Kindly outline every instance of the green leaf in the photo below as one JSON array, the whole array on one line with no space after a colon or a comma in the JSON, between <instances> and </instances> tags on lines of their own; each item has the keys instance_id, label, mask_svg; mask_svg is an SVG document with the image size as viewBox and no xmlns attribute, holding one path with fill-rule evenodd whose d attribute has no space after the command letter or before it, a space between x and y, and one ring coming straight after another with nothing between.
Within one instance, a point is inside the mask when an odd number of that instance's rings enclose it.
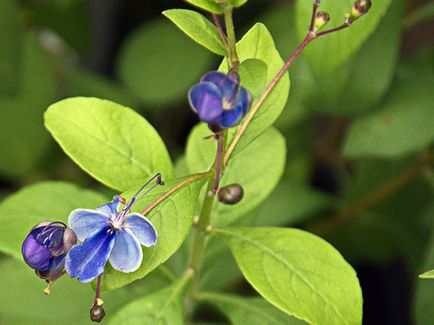
<instances>
[{"instance_id":1,"label":"green leaf","mask_svg":"<svg viewBox=\"0 0 434 325\"><path fill-rule=\"evenodd\" d=\"M184 323L183 299L189 278L185 276L171 286L152 295L138 299L121 309L111 320L109 324L117 325L120 324L138 325L147 324L159 325L160 324L183 325Z\"/></svg>"},{"instance_id":2,"label":"green leaf","mask_svg":"<svg viewBox=\"0 0 434 325\"><path fill-rule=\"evenodd\" d=\"M181 187L167 198L162 201L146 215L156 229L158 234L158 242L153 248L143 248L143 260L142 264L138 270L132 273L124 273L116 271L109 265L106 266L106 270L103 276L103 289L108 290L117 289L142 278L158 266L163 263L179 249L191 229L193 216L200 190L204 183L204 179L200 178L195 181ZM151 203L157 197L175 185L180 183L180 180L168 182L155 193L147 196L134 208L139 212L141 207Z\"/></svg>"},{"instance_id":3,"label":"green leaf","mask_svg":"<svg viewBox=\"0 0 434 325\"><path fill-rule=\"evenodd\" d=\"M223 8L219 5L217 4L215 0L187 0L185 1L197 7L210 12L213 13L219 14L223 13Z\"/></svg>"},{"instance_id":4,"label":"green leaf","mask_svg":"<svg viewBox=\"0 0 434 325\"><path fill-rule=\"evenodd\" d=\"M107 99L128 107L133 107L138 108L140 105L140 101L125 87L118 83L98 75L82 69L69 69L66 74L66 77L68 97L95 97Z\"/></svg>"},{"instance_id":5,"label":"green leaf","mask_svg":"<svg viewBox=\"0 0 434 325\"><path fill-rule=\"evenodd\" d=\"M165 19L160 18L145 24L130 35L122 48L119 58L117 70L120 78L145 105L151 110L160 109L163 105L187 98L186 92L194 83L198 82L202 74L209 69L213 61L212 55L200 46L191 42L186 36L179 32L175 26Z\"/></svg>"},{"instance_id":6,"label":"green leaf","mask_svg":"<svg viewBox=\"0 0 434 325\"><path fill-rule=\"evenodd\" d=\"M4 199L0 204L0 221L2 225L0 228L0 251L4 253L15 257L21 259L21 246L23 241L32 227L44 220L59 221L67 223L67 219L71 211L77 208L95 208L107 202L106 198L92 191L86 190L65 182L43 182L28 186Z\"/></svg>"},{"instance_id":7,"label":"green leaf","mask_svg":"<svg viewBox=\"0 0 434 325\"><path fill-rule=\"evenodd\" d=\"M45 125L62 148L80 167L105 185L121 191L125 190L142 183L147 179L159 172L166 178L170 178L172 174L172 164L166 148L162 140L154 128L142 117L131 109L109 101L95 98L76 97L60 101L50 106L45 114Z\"/></svg>"},{"instance_id":8,"label":"green leaf","mask_svg":"<svg viewBox=\"0 0 434 325\"><path fill-rule=\"evenodd\" d=\"M0 306L0 319L2 325L30 324L35 325L53 325L61 323L65 325L88 325L93 324L89 318L89 310L93 300L94 294L89 285L84 285L75 279L71 279L65 276L58 280L54 286L50 296L44 296L42 290L46 287L46 283L37 277L32 269L23 262L8 258L0 260L0 298L2 302ZM110 321L115 312L129 302L167 286L169 282L159 274L152 273L147 279L131 286L111 292L103 292L104 306L106 313L105 321ZM23 323L17 323L16 319L20 319Z\"/></svg>"},{"instance_id":9,"label":"green leaf","mask_svg":"<svg viewBox=\"0 0 434 325\"><path fill-rule=\"evenodd\" d=\"M247 221L248 225L263 226L272 226L293 225L305 221L309 218L325 210L333 207L336 203L333 198L325 193L316 190L306 185L300 184L291 180L284 179L275 189L266 201L254 213L248 214Z\"/></svg>"},{"instance_id":10,"label":"green leaf","mask_svg":"<svg viewBox=\"0 0 434 325\"><path fill-rule=\"evenodd\" d=\"M182 9L173 9L162 12L168 18L186 34L199 44L216 54L224 56L226 55L226 49L223 43L216 26L212 24L209 20L199 13L195 11Z\"/></svg>"},{"instance_id":11,"label":"green leaf","mask_svg":"<svg viewBox=\"0 0 434 325\"><path fill-rule=\"evenodd\" d=\"M238 66L238 71L242 85L251 93L254 98L259 98L262 93L266 87L267 78L268 70L267 64L263 61L258 59L246 59Z\"/></svg>"},{"instance_id":12,"label":"green leaf","mask_svg":"<svg viewBox=\"0 0 434 325\"><path fill-rule=\"evenodd\" d=\"M262 92L265 88L273 79L282 67L284 63L275 47L272 36L263 24L257 23L249 30L237 44L238 55L241 63L248 59L257 59L262 61L267 64L268 68L266 80L261 91L255 90L256 95ZM274 123L284 108L288 97L290 81L287 73L285 73L282 78L261 106L246 129L234 152L241 151L254 139L266 130L270 126ZM226 59L220 67L220 70L227 71L228 66ZM253 71L251 76L255 76L259 73ZM252 107L258 99L258 95L254 100ZM257 64L255 64L254 70L258 69ZM233 127L232 132L237 130ZM244 84L242 78L240 83ZM253 68L250 64L248 67Z\"/></svg>"},{"instance_id":13,"label":"green leaf","mask_svg":"<svg viewBox=\"0 0 434 325\"><path fill-rule=\"evenodd\" d=\"M434 270L433 270L426 272L418 276L421 278L424 279L434 279Z\"/></svg>"},{"instance_id":14,"label":"green leaf","mask_svg":"<svg viewBox=\"0 0 434 325\"><path fill-rule=\"evenodd\" d=\"M416 278L416 284L414 304L414 309L413 314L415 315L414 324L433 325L434 323L434 310L432 307L434 300L434 281L431 280L419 279ZM432 269L434 265L434 237L431 231L431 239L428 241L425 249L426 253L422 264L419 268L418 273L427 270ZM430 277L432 275L431 270Z\"/></svg>"},{"instance_id":15,"label":"green leaf","mask_svg":"<svg viewBox=\"0 0 434 325\"><path fill-rule=\"evenodd\" d=\"M347 157L357 158L366 157L378 157L387 158L398 157L422 149L430 144L434 139L434 94L431 89L434 89L434 78L430 77L424 78L421 76L417 79L410 79L400 83L394 90L388 99L384 107L379 111L357 119L351 127L347 135L343 148L343 154Z\"/></svg>"},{"instance_id":16,"label":"green leaf","mask_svg":"<svg viewBox=\"0 0 434 325\"><path fill-rule=\"evenodd\" d=\"M228 241L233 254L241 270L249 283L266 299L276 306L289 314L313 324L339 325L344 324L358 325L362 324L362 295L356 273L337 251L328 243L316 236L297 229L271 228L234 228L215 230L223 235Z\"/></svg>"},{"instance_id":17,"label":"green leaf","mask_svg":"<svg viewBox=\"0 0 434 325\"><path fill-rule=\"evenodd\" d=\"M42 159L50 143L50 139L43 126L42 115L46 107L56 99L56 88L53 77L54 72L48 55L30 35L21 41L21 51L20 70L14 72L20 76L18 93L14 96L8 97L0 97L0 144L2 151L0 158L0 173L12 177L19 177L30 173L38 161Z\"/></svg>"},{"instance_id":18,"label":"green leaf","mask_svg":"<svg viewBox=\"0 0 434 325\"><path fill-rule=\"evenodd\" d=\"M0 94L9 95L15 94L18 88L19 80L17 73L20 67L20 60L21 44L18 40L21 38L22 30L19 18L19 8L17 2L14 0L5 0L0 2L0 29L2 32L2 36L0 39Z\"/></svg>"},{"instance_id":19,"label":"green leaf","mask_svg":"<svg viewBox=\"0 0 434 325\"><path fill-rule=\"evenodd\" d=\"M285 140L279 132L274 128L270 128L260 136L253 141L241 151L235 151L229 163L221 180L220 187L234 183L238 183L242 185L244 189L244 197L242 201L235 206L225 205L216 201L213 208L214 224L221 225L227 225L233 223L243 215L252 210L263 201L271 192L277 184L284 171L286 156ZM205 124L200 124L194 128L188 139L186 155L187 163L191 172L202 172L207 170L212 165L216 150L216 140L203 139L211 133Z\"/></svg>"},{"instance_id":20,"label":"green leaf","mask_svg":"<svg viewBox=\"0 0 434 325\"><path fill-rule=\"evenodd\" d=\"M367 15L354 22L354 24L346 29L323 37L315 41L306 48L305 54L317 76L323 76L333 70L347 59L359 49L363 43L378 25L382 17L387 13L391 0L384 0L382 1L376 1L372 6ZM322 1L319 10L330 13L331 19L323 30L341 25L345 20L344 16L351 11L353 0L337 0L333 1ZM296 23L298 34L300 40L306 36L312 15L312 1L296 0Z\"/></svg>"},{"instance_id":21,"label":"green leaf","mask_svg":"<svg viewBox=\"0 0 434 325\"><path fill-rule=\"evenodd\" d=\"M206 301L218 307L218 309L228 317L232 325L243 325L247 324L252 325L261 325L265 324L282 325L292 324L291 325L305 324L307 323L291 317L269 304L268 302L261 298L251 298L238 296L213 293L200 293L198 297L202 300Z\"/></svg>"},{"instance_id":22,"label":"green leaf","mask_svg":"<svg viewBox=\"0 0 434 325\"><path fill-rule=\"evenodd\" d=\"M309 88L306 95L309 108L315 112L341 114L353 114L371 109L380 101L390 87L395 73L399 55L402 30L402 18L404 10L405 0L395 0L394 5L390 7L387 14L381 21L377 29L354 55L337 69L326 76L319 78L316 86Z\"/></svg>"}]
</instances>

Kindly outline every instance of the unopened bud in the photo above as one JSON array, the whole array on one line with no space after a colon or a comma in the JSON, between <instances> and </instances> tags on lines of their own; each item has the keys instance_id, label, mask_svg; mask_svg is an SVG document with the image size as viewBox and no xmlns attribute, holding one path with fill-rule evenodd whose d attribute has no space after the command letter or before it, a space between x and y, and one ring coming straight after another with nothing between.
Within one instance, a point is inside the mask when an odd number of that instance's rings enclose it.
<instances>
[{"instance_id":1,"label":"unopened bud","mask_svg":"<svg viewBox=\"0 0 434 325\"><path fill-rule=\"evenodd\" d=\"M66 227L63 235L63 239L64 251L67 252L77 243L77 237L75 233L72 229Z\"/></svg>"},{"instance_id":2,"label":"unopened bud","mask_svg":"<svg viewBox=\"0 0 434 325\"><path fill-rule=\"evenodd\" d=\"M313 32L316 32L326 25L330 20L330 17L328 13L326 12L318 12L315 17L314 23Z\"/></svg>"},{"instance_id":3,"label":"unopened bud","mask_svg":"<svg viewBox=\"0 0 434 325\"><path fill-rule=\"evenodd\" d=\"M237 184L231 184L226 186L219 189L218 194L218 200L224 204L232 205L236 204L241 201L244 195L244 191L241 185Z\"/></svg>"},{"instance_id":4,"label":"unopened bud","mask_svg":"<svg viewBox=\"0 0 434 325\"><path fill-rule=\"evenodd\" d=\"M90 319L94 322L101 322L102 320L105 316L105 312L102 306L97 304L93 306L90 311Z\"/></svg>"},{"instance_id":5,"label":"unopened bud","mask_svg":"<svg viewBox=\"0 0 434 325\"><path fill-rule=\"evenodd\" d=\"M369 0L356 0L353 5L352 7L351 14L347 15L347 19L353 21L359 18L364 15L368 12L372 5L372 2Z\"/></svg>"}]
</instances>

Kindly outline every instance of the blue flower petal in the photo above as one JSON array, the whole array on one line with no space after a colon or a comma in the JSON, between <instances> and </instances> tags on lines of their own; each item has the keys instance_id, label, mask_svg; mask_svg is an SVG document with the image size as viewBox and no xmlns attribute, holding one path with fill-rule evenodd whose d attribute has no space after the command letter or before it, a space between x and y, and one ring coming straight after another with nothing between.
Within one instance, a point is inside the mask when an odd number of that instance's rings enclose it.
<instances>
[{"instance_id":1,"label":"blue flower petal","mask_svg":"<svg viewBox=\"0 0 434 325\"><path fill-rule=\"evenodd\" d=\"M22 247L22 254L25 261L28 265L34 269L39 270L47 270L50 268L52 255L48 247L42 245L36 240L36 236L41 232L44 227L40 227L33 230L27 237L24 241Z\"/></svg>"},{"instance_id":2,"label":"blue flower petal","mask_svg":"<svg viewBox=\"0 0 434 325\"><path fill-rule=\"evenodd\" d=\"M120 204L120 201L119 196L115 196L113 199L113 201L97 208L97 210L108 215L109 216L117 215Z\"/></svg>"},{"instance_id":3,"label":"blue flower petal","mask_svg":"<svg viewBox=\"0 0 434 325\"><path fill-rule=\"evenodd\" d=\"M241 105L242 107L243 115L245 116L248 112L252 103L253 99L253 98L249 91L245 90L247 89L243 87L241 87L239 94L237 98L235 106Z\"/></svg>"},{"instance_id":4,"label":"blue flower petal","mask_svg":"<svg viewBox=\"0 0 434 325\"><path fill-rule=\"evenodd\" d=\"M149 220L140 214L138 213L132 213L127 215L124 222L124 226L129 228L142 245L147 246L145 247L150 247L156 244L157 240L157 233L155 229Z\"/></svg>"},{"instance_id":5,"label":"blue flower petal","mask_svg":"<svg viewBox=\"0 0 434 325\"><path fill-rule=\"evenodd\" d=\"M87 283L91 281L96 277L104 272L104 267L111 252L115 241L116 233L109 227L103 228L92 236L86 239L83 243L73 246L66 257L65 266L67 273L72 277L78 277L78 280L83 283Z\"/></svg>"},{"instance_id":6,"label":"blue flower petal","mask_svg":"<svg viewBox=\"0 0 434 325\"><path fill-rule=\"evenodd\" d=\"M84 240L108 225L110 221L109 216L101 212L95 210L87 209L76 209L71 212L69 216L68 221L71 229L76 233L77 237L80 241L84 241Z\"/></svg>"},{"instance_id":7,"label":"blue flower petal","mask_svg":"<svg viewBox=\"0 0 434 325\"><path fill-rule=\"evenodd\" d=\"M212 83L217 86L221 93L223 97L228 98L234 96L234 93L238 90L239 80L239 76L233 76L223 73L216 71L211 71L206 74L202 77L201 82L208 82Z\"/></svg>"},{"instance_id":8,"label":"blue flower petal","mask_svg":"<svg viewBox=\"0 0 434 325\"><path fill-rule=\"evenodd\" d=\"M207 123L212 123L210 124L217 123L223 111L222 100L222 95L218 88L214 84L207 82L203 82L192 87L189 93L189 98L190 104L201 120Z\"/></svg>"},{"instance_id":9,"label":"blue flower petal","mask_svg":"<svg viewBox=\"0 0 434 325\"><path fill-rule=\"evenodd\" d=\"M230 110L225 110L223 113L219 124L224 128L229 128L239 123L244 115L243 113L243 109L241 105L240 105Z\"/></svg>"},{"instance_id":10,"label":"blue flower petal","mask_svg":"<svg viewBox=\"0 0 434 325\"><path fill-rule=\"evenodd\" d=\"M116 270L127 273L136 271L140 266L143 258L143 254L141 246L137 238L133 234L129 228L125 228L117 231L116 236L115 243L113 249L110 254L109 260L112 267Z\"/></svg>"}]
</instances>

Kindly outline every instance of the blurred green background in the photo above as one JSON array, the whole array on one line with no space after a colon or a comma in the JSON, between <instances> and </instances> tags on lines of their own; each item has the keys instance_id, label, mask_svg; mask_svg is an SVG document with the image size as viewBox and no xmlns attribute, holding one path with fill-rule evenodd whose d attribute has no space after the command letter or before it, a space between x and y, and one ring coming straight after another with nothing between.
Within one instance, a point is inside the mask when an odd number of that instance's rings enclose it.
<instances>
[{"instance_id":1,"label":"blurred green background","mask_svg":"<svg viewBox=\"0 0 434 325\"><path fill-rule=\"evenodd\" d=\"M434 2L421 0L393 0L389 10L376 29L357 52L327 75L318 73L311 55L302 55L290 69L291 89L287 106L276 125L286 138L288 149L286 172L279 186L265 203L243 221L259 225L295 226L313 231L330 241L357 270L363 289L364 301L364 324L434 324L434 281L417 279L417 275L434 267L434 176L433 172L434 100ZM188 133L198 120L188 106L186 93L204 72L218 67L220 59L190 40L160 13L167 8L190 8L184 1L102 0L0 0L0 200L0 214L5 213L1 201L24 186L45 180L63 180L111 194L82 171L60 150L43 126L43 113L49 105L63 98L75 96L91 96L109 99L134 109L148 119L159 132L167 145L180 175L184 172L182 155ZM44 285L22 261L0 254L0 324L86 324L93 294L91 288L65 279L56 284L51 297L42 296ZM238 38L256 21L263 22L271 32L283 58L287 58L299 42L294 20L292 1L251 0L235 12ZM208 267L202 279L204 286L249 294L252 290L243 281L227 251L211 243ZM150 276L127 287L105 295L107 317L127 302L165 286L170 279L159 270ZM225 318L215 310L207 315L198 315L205 320L225 324ZM168 264L176 271L179 256Z\"/></svg>"}]
</instances>

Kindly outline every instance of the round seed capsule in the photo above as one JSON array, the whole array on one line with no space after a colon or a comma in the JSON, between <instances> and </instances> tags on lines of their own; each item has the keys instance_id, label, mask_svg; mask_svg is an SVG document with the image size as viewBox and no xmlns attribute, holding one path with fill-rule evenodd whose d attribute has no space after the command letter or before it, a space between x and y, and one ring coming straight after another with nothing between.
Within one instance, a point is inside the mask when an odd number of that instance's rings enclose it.
<instances>
[{"instance_id":1,"label":"round seed capsule","mask_svg":"<svg viewBox=\"0 0 434 325\"><path fill-rule=\"evenodd\" d=\"M244 191L241 185L239 184L230 184L219 189L218 194L218 200L224 204L233 205L237 204L241 201L244 195Z\"/></svg>"}]
</instances>

